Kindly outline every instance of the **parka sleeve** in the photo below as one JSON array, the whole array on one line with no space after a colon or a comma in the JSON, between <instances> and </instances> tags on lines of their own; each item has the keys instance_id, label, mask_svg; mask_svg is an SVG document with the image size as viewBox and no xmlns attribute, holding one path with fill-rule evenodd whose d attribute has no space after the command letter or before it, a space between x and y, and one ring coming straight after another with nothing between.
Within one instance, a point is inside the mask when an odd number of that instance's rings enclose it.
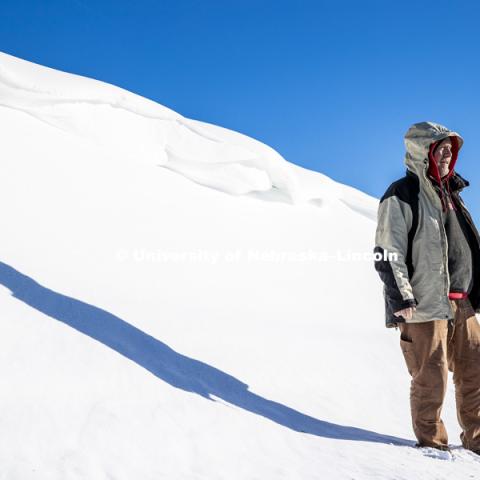
<instances>
[{"instance_id":1,"label":"parka sleeve","mask_svg":"<svg viewBox=\"0 0 480 480\"><path fill-rule=\"evenodd\" d=\"M410 205L395 195L384 195L380 201L378 209L374 253L374 262L375 268L384 284L384 296L391 314L417 304L410 284L406 259L408 247L408 236L413 217Z\"/></svg>"}]
</instances>

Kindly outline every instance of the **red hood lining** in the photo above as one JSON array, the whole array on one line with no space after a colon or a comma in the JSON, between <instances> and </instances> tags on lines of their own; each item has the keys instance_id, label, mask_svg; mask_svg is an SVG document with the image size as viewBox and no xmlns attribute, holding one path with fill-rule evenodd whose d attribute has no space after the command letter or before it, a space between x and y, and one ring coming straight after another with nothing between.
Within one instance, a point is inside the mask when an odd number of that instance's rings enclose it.
<instances>
[{"instance_id":1,"label":"red hood lining","mask_svg":"<svg viewBox=\"0 0 480 480\"><path fill-rule=\"evenodd\" d=\"M437 182L440 185L442 181L444 182L453 175L455 165L458 157L458 140L456 136L449 136L452 143L452 158L449 165L449 172L445 177L441 178L439 172L437 165L433 157L433 151L437 145L445 139L439 140L430 144L429 153L428 152L429 163L428 174L432 176Z\"/></svg>"},{"instance_id":2,"label":"red hood lining","mask_svg":"<svg viewBox=\"0 0 480 480\"><path fill-rule=\"evenodd\" d=\"M429 159L429 164L428 173L440 186L441 195L440 196L443 211L447 211L447 200L446 200L442 183L446 184L450 198L450 183L448 180L453 174L455 165L458 157L459 147L458 138L455 136L450 136L452 144L452 158L449 165L449 172L441 179L438 168L433 156L433 152L436 146L445 139L434 142L430 145L428 157ZM452 205L454 210L456 210L455 204L452 198Z\"/></svg>"}]
</instances>

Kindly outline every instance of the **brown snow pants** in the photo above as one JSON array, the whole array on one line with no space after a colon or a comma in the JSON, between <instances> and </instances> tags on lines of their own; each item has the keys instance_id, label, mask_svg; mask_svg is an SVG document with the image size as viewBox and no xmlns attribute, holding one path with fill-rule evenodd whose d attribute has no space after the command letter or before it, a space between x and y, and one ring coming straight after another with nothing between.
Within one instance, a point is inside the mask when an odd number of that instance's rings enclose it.
<instances>
[{"instance_id":1,"label":"brown snow pants","mask_svg":"<svg viewBox=\"0 0 480 480\"><path fill-rule=\"evenodd\" d=\"M412 377L410 392L410 402L413 428L419 444L423 446L441 447L448 445L448 436L441 416L441 412L447 386L448 370L453 371L457 414L458 421L463 431L460 437L464 447L473 450L480 450L480 326L469 299L450 300L454 314L454 320L437 320L421 323L398 323L401 334L400 343L409 373Z\"/></svg>"}]
</instances>

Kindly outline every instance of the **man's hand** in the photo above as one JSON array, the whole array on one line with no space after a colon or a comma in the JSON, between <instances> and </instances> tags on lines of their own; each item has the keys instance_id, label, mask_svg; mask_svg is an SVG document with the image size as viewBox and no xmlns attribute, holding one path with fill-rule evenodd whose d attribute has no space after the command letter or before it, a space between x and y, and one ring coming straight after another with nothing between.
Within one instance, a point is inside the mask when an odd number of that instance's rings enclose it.
<instances>
[{"instance_id":1,"label":"man's hand","mask_svg":"<svg viewBox=\"0 0 480 480\"><path fill-rule=\"evenodd\" d=\"M395 316L403 316L406 320L410 320L412 319L413 311L416 310L416 307L409 307L404 309L403 309L394 313Z\"/></svg>"}]
</instances>

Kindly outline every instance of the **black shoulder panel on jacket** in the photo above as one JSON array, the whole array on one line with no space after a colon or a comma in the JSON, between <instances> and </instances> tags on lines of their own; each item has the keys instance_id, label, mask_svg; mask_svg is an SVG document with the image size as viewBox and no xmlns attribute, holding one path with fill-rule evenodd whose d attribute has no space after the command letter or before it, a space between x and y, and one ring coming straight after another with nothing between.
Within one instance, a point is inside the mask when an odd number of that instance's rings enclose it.
<instances>
[{"instance_id":1,"label":"black shoulder panel on jacket","mask_svg":"<svg viewBox=\"0 0 480 480\"><path fill-rule=\"evenodd\" d=\"M407 169L406 175L400 179L392 183L381 198L380 203L386 199L392 196L397 196L401 200L411 205L418 202L419 186L419 180L416 174L408 170Z\"/></svg>"}]
</instances>

